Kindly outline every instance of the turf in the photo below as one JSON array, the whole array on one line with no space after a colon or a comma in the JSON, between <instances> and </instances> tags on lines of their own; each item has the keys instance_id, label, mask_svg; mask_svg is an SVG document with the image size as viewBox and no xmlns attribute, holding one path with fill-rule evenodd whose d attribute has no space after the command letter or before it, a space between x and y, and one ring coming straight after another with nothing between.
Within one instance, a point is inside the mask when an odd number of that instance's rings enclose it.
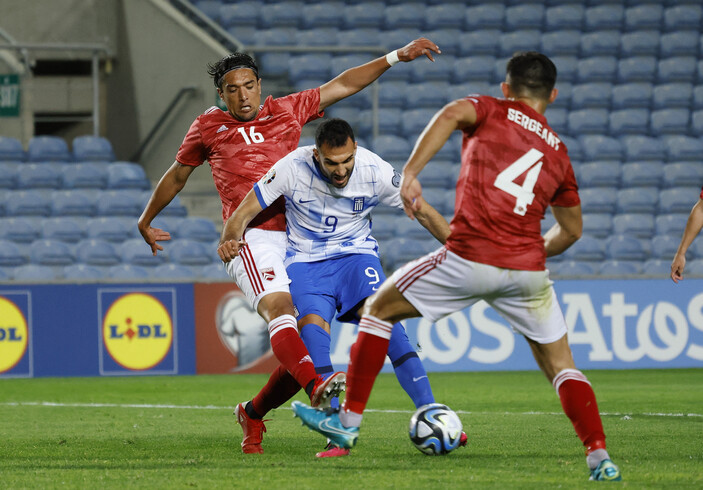
<instances>
[{"instance_id":1,"label":"turf","mask_svg":"<svg viewBox=\"0 0 703 490\"><path fill-rule=\"evenodd\" d=\"M263 455L243 455L240 451L241 432L230 412L236 403L250 398L267 379L261 375L40 379L0 379L0 476L4 488L341 488L592 488L582 448L549 383L537 372L493 373L430 373L436 399L457 411L469 436L469 445L443 457L424 456L411 445L406 430L413 407L393 376L381 374L372 394L358 445L347 458L316 459L313 454L324 446L324 438L300 426L287 405L268 415ZM593 371L586 373L595 387L612 457L621 467L624 481L618 485L633 488L703 488L703 369L681 370Z\"/></svg>"}]
</instances>

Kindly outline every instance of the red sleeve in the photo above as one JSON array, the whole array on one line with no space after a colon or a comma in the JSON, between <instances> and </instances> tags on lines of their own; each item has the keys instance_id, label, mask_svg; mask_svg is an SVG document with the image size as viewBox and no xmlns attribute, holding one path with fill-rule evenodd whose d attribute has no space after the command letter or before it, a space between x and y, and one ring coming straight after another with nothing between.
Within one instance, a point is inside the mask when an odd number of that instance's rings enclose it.
<instances>
[{"instance_id":1,"label":"red sleeve","mask_svg":"<svg viewBox=\"0 0 703 490\"><path fill-rule=\"evenodd\" d=\"M550 205L562 207L572 207L580 204L580 199L578 193L578 187L573 169L570 163L567 167L564 180L552 199Z\"/></svg>"},{"instance_id":2,"label":"red sleeve","mask_svg":"<svg viewBox=\"0 0 703 490\"><path fill-rule=\"evenodd\" d=\"M203 143L202 136L200 129L200 116L191 125L177 153L176 160L183 165L198 166L202 164L207 158L207 154L206 149Z\"/></svg>"},{"instance_id":3,"label":"red sleeve","mask_svg":"<svg viewBox=\"0 0 703 490\"><path fill-rule=\"evenodd\" d=\"M319 87L307 90L276 99L276 102L285 110L292 113L301 126L324 115L324 112L319 112L320 96Z\"/></svg>"},{"instance_id":4,"label":"red sleeve","mask_svg":"<svg viewBox=\"0 0 703 490\"><path fill-rule=\"evenodd\" d=\"M703 199L703 188L702 188L700 196L700 199Z\"/></svg>"}]
</instances>

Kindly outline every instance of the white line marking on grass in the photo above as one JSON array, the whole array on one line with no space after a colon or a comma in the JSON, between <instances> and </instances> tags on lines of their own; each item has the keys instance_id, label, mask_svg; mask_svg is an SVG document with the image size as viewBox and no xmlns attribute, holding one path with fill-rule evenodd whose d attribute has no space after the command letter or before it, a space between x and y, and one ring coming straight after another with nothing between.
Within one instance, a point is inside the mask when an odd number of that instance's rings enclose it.
<instances>
[{"instance_id":1,"label":"white line marking on grass","mask_svg":"<svg viewBox=\"0 0 703 490\"><path fill-rule=\"evenodd\" d=\"M198 410L233 410L235 406L195 405L151 404L100 403L66 403L42 401L35 402L0 402L0 406L27 406L50 407L95 408L131 408L154 409L175 409ZM619 417L626 416L669 417L703 417L703 414L691 413L654 413L650 412L638 413L618 413L602 412L601 416L615 416ZM537 411L517 412L479 412L459 410L455 410L456 413L470 415L540 415L563 416L564 412L541 412ZM366 412L375 413L392 413L413 414L414 410L391 410L367 409ZM290 407L283 406L278 409L287 410L291 410Z\"/></svg>"}]
</instances>

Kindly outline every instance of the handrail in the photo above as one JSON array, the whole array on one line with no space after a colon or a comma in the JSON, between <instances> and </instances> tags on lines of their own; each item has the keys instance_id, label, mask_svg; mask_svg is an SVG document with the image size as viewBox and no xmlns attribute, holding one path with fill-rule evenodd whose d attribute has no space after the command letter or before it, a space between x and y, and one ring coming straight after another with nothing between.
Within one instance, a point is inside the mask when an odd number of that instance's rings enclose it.
<instances>
[{"instance_id":1,"label":"handrail","mask_svg":"<svg viewBox=\"0 0 703 490\"><path fill-rule=\"evenodd\" d=\"M194 86L187 86L181 88L167 106L166 110L162 114L156 122L137 150L131 158L131 161L138 162L147 146L148 146L158 131L183 97L187 94L196 93L198 89Z\"/></svg>"}]
</instances>

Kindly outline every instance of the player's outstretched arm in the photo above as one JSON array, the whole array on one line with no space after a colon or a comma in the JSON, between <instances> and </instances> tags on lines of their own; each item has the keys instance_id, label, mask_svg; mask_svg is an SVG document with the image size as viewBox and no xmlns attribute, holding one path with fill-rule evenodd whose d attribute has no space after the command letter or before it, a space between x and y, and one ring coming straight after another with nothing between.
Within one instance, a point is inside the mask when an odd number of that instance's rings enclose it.
<instances>
[{"instance_id":1,"label":"player's outstretched arm","mask_svg":"<svg viewBox=\"0 0 703 490\"><path fill-rule=\"evenodd\" d=\"M449 223L447 221L435 208L422 198L419 199L421 203L418 211L416 211L414 215L418 222L430 232L440 243L445 244L451 232Z\"/></svg>"},{"instance_id":2,"label":"player's outstretched arm","mask_svg":"<svg viewBox=\"0 0 703 490\"><path fill-rule=\"evenodd\" d=\"M683 273L686 261L685 254L691 244L695 238L700 232L703 227L703 199L700 199L693 207L689 215L687 223L680 243L671 265L671 278L676 283L683 279Z\"/></svg>"},{"instance_id":3,"label":"player's outstretched arm","mask_svg":"<svg viewBox=\"0 0 703 490\"><path fill-rule=\"evenodd\" d=\"M167 206L180 191L184 186L195 167L181 164L176 160L164 174L158 183L151 196L143 212L138 221L138 228L145 241L151 248L153 255L156 255L158 250L163 250L162 246L157 243L160 241L170 240L170 234L166 231L156 228L151 228L151 223L161 210Z\"/></svg>"},{"instance_id":4,"label":"player's outstretched arm","mask_svg":"<svg viewBox=\"0 0 703 490\"><path fill-rule=\"evenodd\" d=\"M245 230L248 225L263 209L258 199L254 190L252 189L248 193L238 207L228 219L224 225L220 243L218 247L218 254L223 262L230 262L239 254L239 250L245 243L242 239Z\"/></svg>"},{"instance_id":5,"label":"player's outstretched arm","mask_svg":"<svg viewBox=\"0 0 703 490\"><path fill-rule=\"evenodd\" d=\"M582 221L581 204L571 207L567 207L551 206L552 212L556 220L556 222L544 236L544 240L547 258L549 257L560 254L566 250L581 237L583 225Z\"/></svg>"},{"instance_id":6,"label":"player's outstretched arm","mask_svg":"<svg viewBox=\"0 0 703 490\"><path fill-rule=\"evenodd\" d=\"M396 62L408 62L424 55L434 62L433 53L441 53L439 47L433 42L425 38L418 38L402 48L362 65L348 69L320 87L320 111L340 100L358 92L376 80Z\"/></svg>"}]
</instances>

